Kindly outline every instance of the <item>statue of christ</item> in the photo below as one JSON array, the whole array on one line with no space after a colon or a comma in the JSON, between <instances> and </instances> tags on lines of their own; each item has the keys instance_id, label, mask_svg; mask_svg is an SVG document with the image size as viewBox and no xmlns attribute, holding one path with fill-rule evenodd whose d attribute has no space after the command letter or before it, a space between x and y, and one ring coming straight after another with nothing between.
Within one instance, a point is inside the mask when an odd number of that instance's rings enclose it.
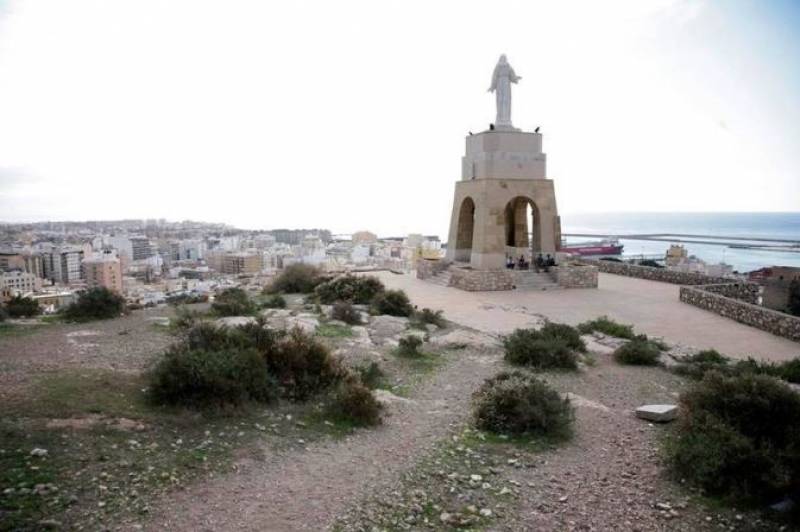
<instances>
[{"instance_id":1,"label":"statue of christ","mask_svg":"<svg viewBox=\"0 0 800 532\"><path fill-rule=\"evenodd\" d=\"M496 92L496 100L497 112L495 126L502 128L513 128L511 120L511 83L516 83L522 78L516 75L512 67L507 61L505 54L501 55L497 64L494 69L491 84L489 92Z\"/></svg>"}]
</instances>

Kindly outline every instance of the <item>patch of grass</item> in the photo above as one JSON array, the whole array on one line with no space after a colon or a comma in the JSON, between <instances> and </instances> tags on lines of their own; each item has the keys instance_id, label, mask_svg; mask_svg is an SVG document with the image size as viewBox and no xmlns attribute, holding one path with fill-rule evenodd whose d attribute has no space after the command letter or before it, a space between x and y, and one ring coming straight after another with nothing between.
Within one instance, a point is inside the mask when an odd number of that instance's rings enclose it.
<instances>
[{"instance_id":1,"label":"patch of grass","mask_svg":"<svg viewBox=\"0 0 800 532\"><path fill-rule=\"evenodd\" d=\"M145 396L142 390L147 384L142 376L95 369L85 370L61 370L57 373L45 374L32 384L29 393L35 400L25 398L9 399L0 404L0 416L5 416L67 418L99 413L115 417L137 418L143 416L147 411Z\"/></svg>"},{"instance_id":2,"label":"patch of grass","mask_svg":"<svg viewBox=\"0 0 800 532\"><path fill-rule=\"evenodd\" d=\"M41 325L26 325L14 324L6 322L0 322L0 338L5 338L25 336L33 334L41 330L45 326Z\"/></svg>"},{"instance_id":3,"label":"patch of grass","mask_svg":"<svg viewBox=\"0 0 800 532\"><path fill-rule=\"evenodd\" d=\"M434 325L440 329L446 327L446 322L443 315L443 311L439 310L435 311L428 308L424 308L420 311L417 311L413 314L410 325L417 328L427 330L426 325Z\"/></svg>"},{"instance_id":4,"label":"patch of grass","mask_svg":"<svg viewBox=\"0 0 800 532\"><path fill-rule=\"evenodd\" d=\"M385 380L386 376L378 363L374 361L354 367L354 370L363 384L371 389L377 389L386 387Z\"/></svg>"},{"instance_id":5,"label":"patch of grass","mask_svg":"<svg viewBox=\"0 0 800 532\"><path fill-rule=\"evenodd\" d=\"M632 325L626 325L618 323L606 316L601 317L579 324L577 328L581 334L589 334L595 331L600 332L607 335L625 339L631 339L635 336Z\"/></svg>"},{"instance_id":6,"label":"patch of grass","mask_svg":"<svg viewBox=\"0 0 800 532\"><path fill-rule=\"evenodd\" d=\"M333 338L347 338L353 336L353 331L349 326L323 322L317 326L316 333L319 336Z\"/></svg>"}]
</instances>

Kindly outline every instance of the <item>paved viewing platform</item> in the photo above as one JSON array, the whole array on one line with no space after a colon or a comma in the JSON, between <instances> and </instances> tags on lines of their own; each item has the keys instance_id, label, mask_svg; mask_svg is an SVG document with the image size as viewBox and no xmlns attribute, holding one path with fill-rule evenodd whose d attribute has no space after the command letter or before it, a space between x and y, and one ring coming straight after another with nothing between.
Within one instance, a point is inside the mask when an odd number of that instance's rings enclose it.
<instances>
[{"instance_id":1,"label":"paved viewing platform","mask_svg":"<svg viewBox=\"0 0 800 532\"><path fill-rule=\"evenodd\" d=\"M443 310L447 319L481 331L503 334L536 322L536 315L542 315L553 321L575 324L604 315L620 322L633 324L638 332L664 337L667 341L704 349L713 348L731 357L742 358L750 356L777 361L787 360L800 355L800 343L791 341L680 302L678 285L599 273L599 287L595 290L468 292L436 285L419 280L412 275L400 275L381 271L378 276L388 288L404 289L417 306Z\"/></svg>"}]
</instances>

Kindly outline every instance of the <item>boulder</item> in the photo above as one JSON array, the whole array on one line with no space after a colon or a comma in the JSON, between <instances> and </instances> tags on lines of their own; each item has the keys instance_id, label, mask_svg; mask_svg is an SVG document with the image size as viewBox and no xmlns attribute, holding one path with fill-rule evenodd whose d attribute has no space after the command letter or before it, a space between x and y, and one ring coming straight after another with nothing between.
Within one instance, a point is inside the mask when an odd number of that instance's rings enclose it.
<instances>
[{"instance_id":1,"label":"boulder","mask_svg":"<svg viewBox=\"0 0 800 532\"><path fill-rule=\"evenodd\" d=\"M373 317L369 324L369 329L372 340L375 344L380 345L391 343L390 340L406 330L408 323L408 318L383 315Z\"/></svg>"},{"instance_id":2,"label":"boulder","mask_svg":"<svg viewBox=\"0 0 800 532\"><path fill-rule=\"evenodd\" d=\"M451 348L464 348L468 347L489 348L495 348L501 346L500 342L497 338L485 333L463 329L458 329L445 334L431 337L429 341L433 345Z\"/></svg>"},{"instance_id":3,"label":"boulder","mask_svg":"<svg viewBox=\"0 0 800 532\"><path fill-rule=\"evenodd\" d=\"M655 404L651 405L645 405L638 408L635 411L636 416L645 420L662 423L673 421L677 416L678 409L677 405L671 404Z\"/></svg>"},{"instance_id":4,"label":"boulder","mask_svg":"<svg viewBox=\"0 0 800 532\"><path fill-rule=\"evenodd\" d=\"M236 327L256 322L255 318L251 316L230 316L217 319L215 324L230 327Z\"/></svg>"}]
</instances>

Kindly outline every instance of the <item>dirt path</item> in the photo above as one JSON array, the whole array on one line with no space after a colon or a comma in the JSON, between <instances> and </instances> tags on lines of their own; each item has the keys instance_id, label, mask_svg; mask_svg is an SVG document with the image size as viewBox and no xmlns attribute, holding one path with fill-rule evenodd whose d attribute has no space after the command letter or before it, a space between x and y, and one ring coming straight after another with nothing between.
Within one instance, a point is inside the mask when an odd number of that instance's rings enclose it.
<instances>
[{"instance_id":1,"label":"dirt path","mask_svg":"<svg viewBox=\"0 0 800 532\"><path fill-rule=\"evenodd\" d=\"M250 462L239 473L193 486L166 499L154 511L152 520L144 526L148 530L264 530L277 531L326 529L350 505L392 484L404 470L412 469L418 459L466 419L471 392L487 377L495 372L499 364L499 355L465 350L448 354L448 363L423 384L411 401L396 401L389 406L385 424L378 429L359 431L343 440L311 444L304 450L268 457L265 462Z\"/></svg>"}]
</instances>

